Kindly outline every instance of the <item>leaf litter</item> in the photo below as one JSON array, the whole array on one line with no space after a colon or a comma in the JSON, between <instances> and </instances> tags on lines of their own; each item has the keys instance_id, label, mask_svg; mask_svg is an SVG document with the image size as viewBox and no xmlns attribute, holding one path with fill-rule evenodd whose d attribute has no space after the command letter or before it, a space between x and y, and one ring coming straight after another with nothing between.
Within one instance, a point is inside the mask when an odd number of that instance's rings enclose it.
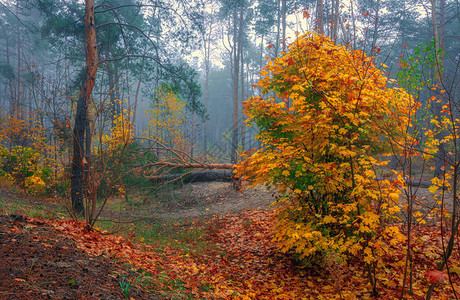
<instances>
[{"instance_id":1,"label":"leaf litter","mask_svg":"<svg viewBox=\"0 0 460 300\"><path fill-rule=\"evenodd\" d=\"M132 236L113 235L94 230L88 231L85 223L72 220L43 220L39 218L26 218L21 221L3 220L1 229L4 245L14 243L15 237L33 233L40 238L43 227L52 226L54 234L47 234L39 244L41 250L59 257L67 255L71 258L75 254L64 254L67 248L89 255L89 260L97 260L99 265L106 266L98 260L108 261L107 270L115 263L128 265L150 280L137 289L138 293L149 292L138 296L139 299L148 299L158 294L171 298L182 298L173 290L182 289L182 296L205 299L369 299L372 291L365 274L358 261L344 265L332 256L325 265L310 264L307 268L294 260L292 253L287 254L281 253L272 241L273 235L271 228L276 220L273 211L259 209L255 210L245 210L239 213L215 216L202 224L207 233L204 238L210 247L200 252L192 252L166 245L161 251ZM449 265L450 273L436 270L440 258L442 237L435 223L416 227L413 233L412 255L414 276L412 294L405 293L405 299L423 299L430 283L437 283L434 296L440 299L454 299L451 286L459 289L458 266L459 257L456 253ZM382 299L400 298L402 287L407 245L391 245L392 254L382 258L386 266L378 269L379 275L378 291ZM30 286L36 272L31 272L31 281L27 281L27 268L22 267L22 273L4 284ZM41 288L47 287L46 294L56 288L53 284L70 289L73 285L51 280L42 282ZM97 277L106 279L116 286L121 280L120 276L110 271ZM78 272L65 282L73 280L78 283ZM54 240L68 243L57 247ZM53 266L67 266L65 262L57 262ZM40 274L53 273L50 269L44 269ZM33 257L25 264L30 268ZM408 291L409 282L407 278L405 286ZM114 293L121 292L118 285ZM40 264L38 259L33 269ZM72 272L77 268L71 267Z\"/></svg>"}]
</instances>

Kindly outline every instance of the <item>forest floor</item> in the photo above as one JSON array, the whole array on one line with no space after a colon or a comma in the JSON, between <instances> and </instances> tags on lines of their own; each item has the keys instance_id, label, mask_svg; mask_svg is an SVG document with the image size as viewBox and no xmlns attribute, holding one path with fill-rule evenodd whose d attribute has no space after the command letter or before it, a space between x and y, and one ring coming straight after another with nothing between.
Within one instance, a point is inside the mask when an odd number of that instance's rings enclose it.
<instances>
[{"instance_id":1,"label":"forest floor","mask_svg":"<svg viewBox=\"0 0 460 300\"><path fill-rule=\"evenodd\" d=\"M91 256L76 246L77 242L39 219L30 219L18 214L12 214L8 216L0 216L0 299L123 299L125 296L120 285L121 281L131 279L131 272L127 267L118 265L111 260L103 256ZM140 289L131 290L129 296L140 299L161 299Z\"/></svg>"},{"instance_id":2,"label":"forest floor","mask_svg":"<svg viewBox=\"0 0 460 300\"><path fill-rule=\"evenodd\" d=\"M163 299L161 297L136 286L136 279L147 276L141 276L129 264L117 263L117 259L91 255L84 249L79 249L79 239L62 231L60 227L44 221L48 218L59 219L69 217L66 211L68 204L62 199L36 198L23 194L13 186L0 187L0 299L121 299L125 298L144 299ZM274 198L274 193L262 188L251 189L243 192L237 192L228 182L193 183L177 188L168 188L161 192L155 192L150 196L140 195L123 199L114 199L104 211L102 219L115 221L112 225L112 232L121 232L125 234L131 230L121 227L117 221L131 225L137 222L157 223L163 221L167 222L166 226L178 226L181 232L192 223L197 223L193 220L220 214L236 213L250 209L267 209ZM181 298L180 291L177 295L163 295L163 298ZM184 224L178 225L181 220Z\"/></svg>"},{"instance_id":3,"label":"forest floor","mask_svg":"<svg viewBox=\"0 0 460 300\"><path fill-rule=\"evenodd\" d=\"M331 258L329 263L315 268L302 268L287 255L280 253L272 241L273 214L269 207L277 195L263 188L248 189L241 192L234 190L230 183L212 182L191 184L166 188L160 192L131 194L126 197L110 200L95 230L87 232L85 223L70 220L63 199L45 199L29 197L8 187L0 189L0 299L183 299L187 298L208 299L238 298L244 299L371 299L370 287L363 268L352 262L344 266ZM439 282L435 290L435 299L452 299L451 287L444 275L434 273L440 239L435 227L416 228L418 238L415 247L414 284L411 299L423 299L433 273ZM399 298L405 257L404 247L394 246L392 254L383 260L398 264L383 268L379 290L383 299ZM418 189L419 205L430 206L432 201L428 189ZM458 287L458 277L453 278L453 287Z\"/></svg>"}]
</instances>

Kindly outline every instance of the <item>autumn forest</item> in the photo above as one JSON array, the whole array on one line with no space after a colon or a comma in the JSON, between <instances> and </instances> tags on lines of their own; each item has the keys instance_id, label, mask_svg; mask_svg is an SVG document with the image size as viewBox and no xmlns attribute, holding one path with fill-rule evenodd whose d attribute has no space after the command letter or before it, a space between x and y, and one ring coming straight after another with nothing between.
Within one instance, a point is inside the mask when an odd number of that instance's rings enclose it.
<instances>
[{"instance_id":1,"label":"autumn forest","mask_svg":"<svg viewBox=\"0 0 460 300\"><path fill-rule=\"evenodd\" d=\"M0 231L0 299L458 299L460 295L460 107L460 2L456 0L97 0L0 0Z\"/></svg>"}]
</instances>

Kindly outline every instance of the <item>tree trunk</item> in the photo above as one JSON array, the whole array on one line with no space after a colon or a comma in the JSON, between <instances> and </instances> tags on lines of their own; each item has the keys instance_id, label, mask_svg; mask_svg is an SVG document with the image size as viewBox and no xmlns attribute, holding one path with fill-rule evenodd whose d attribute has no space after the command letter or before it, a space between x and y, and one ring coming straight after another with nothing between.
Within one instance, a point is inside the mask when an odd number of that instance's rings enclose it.
<instances>
[{"instance_id":1,"label":"tree trunk","mask_svg":"<svg viewBox=\"0 0 460 300\"><path fill-rule=\"evenodd\" d=\"M283 52L286 48L286 0L282 0L281 3L281 13L282 31L282 46L281 48Z\"/></svg>"},{"instance_id":2,"label":"tree trunk","mask_svg":"<svg viewBox=\"0 0 460 300\"><path fill-rule=\"evenodd\" d=\"M445 0L440 0L440 15L439 36L439 40L440 48L443 49L444 47L445 26L445 17L446 13L445 12Z\"/></svg>"},{"instance_id":3,"label":"tree trunk","mask_svg":"<svg viewBox=\"0 0 460 300\"><path fill-rule=\"evenodd\" d=\"M242 1L240 4L239 25L237 25L237 8L235 5L234 12L234 63L233 86L233 120L232 137L231 158L231 162L235 164L237 160L238 136L238 127L239 99L238 94L239 88L239 67L242 48L243 21L243 16L244 8Z\"/></svg>"},{"instance_id":4,"label":"tree trunk","mask_svg":"<svg viewBox=\"0 0 460 300\"><path fill-rule=\"evenodd\" d=\"M138 79L136 90L134 103L132 121L132 125L134 129L136 125L137 108L138 106L138 101L141 83L142 83L142 77L143 73L141 70L141 72ZM144 64L144 60L143 60L141 69L143 70ZM135 130L134 132L136 133L137 131Z\"/></svg>"},{"instance_id":5,"label":"tree trunk","mask_svg":"<svg viewBox=\"0 0 460 300\"><path fill-rule=\"evenodd\" d=\"M326 1L324 2L325 6L325 10L326 14L324 14L328 17L327 19L326 32L326 36L328 36L332 41L333 39L333 27L334 13L333 9L334 5L334 0L330 0L332 1Z\"/></svg>"},{"instance_id":6,"label":"tree trunk","mask_svg":"<svg viewBox=\"0 0 460 300\"><path fill-rule=\"evenodd\" d=\"M133 128L136 128L136 121L138 105L138 102L142 80L144 72L145 62L145 58L142 58L141 69L137 83L133 110L132 123ZM147 47L145 47L143 54L144 55L148 54L147 53ZM138 131L134 130L134 134L137 134ZM150 35L150 32L147 34Z\"/></svg>"},{"instance_id":7,"label":"tree trunk","mask_svg":"<svg viewBox=\"0 0 460 300\"><path fill-rule=\"evenodd\" d=\"M436 50L438 50L439 44L439 40L438 27L437 20L436 3L437 5L436 0L431 0L432 8L431 13L432 17L433 35L434 40L435 38L436 44Z\"/></svg>"},{"instance_id":8,"label":"tree trunk","mask_svg":"<svg viewBox=\"0 0 460 300\"><path fill-rule=\"evenodd\" d=\"M280 2L281 0L278 1L277 20L277 30L276 39L274 47L275 53L274 52L274 57L277 57L279 52L280 41L281 21L281 11Z\"/></svg>"},{"instance_id":9,"label":"tree trunk","mask_svg":"<svg viewBox=\"0 0 460 300\"><path fill-rule=\"evenodd\" d=\"M190 152L190 156L193 160L194 155L195 141L195 122L195 113L193 112L192 111L191 129L191 135ZM185 139L184 140L185 142Z\"/></svg>"},{"instance_id":10,"label":"tree trunk","mask_svg":"<svg viewBox=\"0 0 460 300\"><path fill-rule=\"evenodd\" d=\"M316 28L319 33L323 35L324 35L324 16L323 5L323 1L321 0L317 0L317 19Z\"/></svg>"},{"instance_id":11,"label":"tree trunk","mask_svg":"<svg viewBox=\"0 0 460 300\"><path fill-rule=\"evenodd\" d=\"M349 37L353 39L353 50L357 50L356 40L357 40L356 34L357 30L356 19L355 20L354 9L354 3L351 3L351 13L353 25L353 35Z\"/></svg>"},{"instance_id":12,"label":"tree trunk","mask_svg":"<svg viewBox=\"0 0 460 300\"><path fill-rule=\"evenodd\" d=\"M333 13L334 11L333 20L333 42L336 43L337 43L338 33L339 13L339 0L335 0L334 5L332 8Z\"/></svg>"},{"instance_id":13,"label":"tree trunk","mask_svg":"<svg viewBox=\"0 0 460 300\"><path fill-rule=\"evenodd\" d=\"M374 23L374 29L372 43L371 47L371 51L372 55L376 55L377 54L376 50L376 46L378 37L378 27L380 8L380 0L377 0L376 6L377 5L376 9L376 13Z\"/></svg>"},{"instance_id":14,"label":"tree trunk","mask_svg":"<svg viewBox=\"0 0 460 300\"><path fill-rule=\"evenodd\" d=\"M176 168L193 169L191 168L200 169L228 169L232 170L234 169L234 165L233 164L225 163L198 163L180 162L158 161L160 162L156 162L149 165L145 165L142 167L161 167Z\"/></svg>"},{"instance_id":15,"label":"tree trunk","mask_svg":"<svg viewBox=\"0 0 460 300\"><path fill-rule=\"evenodd\" d=\"M241 54L241 96L242 102L245 101L245 93L244 88L245 90L244 73L244 62L243 51ZM245 133L246 135L245 128L246 128L244 124L244 114L242 114L242 120L241 139L241 147L244 152L245 146Z\"/></svg>"},{"instance_id":16,"label":"tree trunk","mask_svg":"<svg viewBox=\"0 0 460 300\"><path fill-rule=\"evenodd\" d=\"M116 81L118 81L118 78L114 78L117 76L115 76L112 63L108 63L107 66L107 71L109 92L110 104L109 102L110 108L110 117L112 121L112 126L114 125L116 113L116 107L118 99L117 100L116 92L117 86Z\"/></svg>"},{"instance_id":17,"label":"tree trunk","mask_svg":"<svg viewBox=\"0 0 460 300\"><path fill-rule=\"evenodd\" d=\"M22 87L21 84L21 43L20 30L18 25L17 32L17 57L18 55L17 62L17 97L16 101L17 105L17 110L16 112L19 117L22 118L23 107L22 106L21 92ZM19 16L19 1L17 1L16 4L16 16Z\"/></svg>"},{"instance_id":18,"label":"tree trunk","mask_svg":"<svg viewBox=\"0 0 460 300\"><path fill-rule=\"evenodd\" d=\"M16 102L16 98L15 96L13 83L12 76L10 76L8 77L8 81L10 92L10 99L11 115L15 115L17 107ZM10 53L9 40L10 39L6 38L6 57L8 66L11 66L10 61Z\"/></svg>"},{"instance_id":19,"label":"tree trunk","mask_svg":"<svg viewBox=\"0 0 460 300\"><path fill-rule=\"evenodd\" d=\"M435 41L435 49L436 51L435 58L436 56L435 74L436 81L438 81L440 87L442 87L443 73L442 74L443 65L443 61L439 55L438 50L442 47L440 42L444 38L439 36L439 32L437 18L437 0L431 0L432 8L431 14L432 14L433 37ZM438 148L438 152L435 161L435 177L441 178L443 171L445 160L445 150L444 145L445 144L441 143ZM440 112L444 104L444 100L440 102L436 101L433 104L433 112L434 116L440 117ZM439 132L435 137L440 140L444 137L444 132Z\"/></svg>"},{"instance_id":20,"label":"tree trunk","mask_svg":"<svg viewBox=\"0 0 460 300\"><path fill-rule=\"evenodd\" d=\"M84 150L89 143L85 141L85 130L87 141L91 139L91 132L87 131L88 113L89 102L92 90L94 86L97 73L98 63L97 49L96 30L94 20L94 0L85 0L85 10L86 62L86 77L79 94L73 134L73 152L71 178L71 191L72 209L77 215L84 216L84 196L86 193L87 184L85 184L85 179L88 179L88 174L84 177L85 170L90 170L89 161L83 158L85 154L89 153L90 149Z\"/></svg>"},{"instance_id":21,"label":"tree trunk","mask_svg":"<svg viewBox=\"0 0 460 300\"><path fill-rule=\"evenodd\" d=\"M444 252L443 258L437 269L439 271L443 270L452 254L454 247L454 242L457 235L460 224L460 220L457 215L457 193L458 173L459 171L457 163L454 168L454 173L453 188L452 190L454 199L451 217L452 219L450 237L446 248ZM439 37L437 17L437 5L436 0L431 0L432 7L431 12L432 17L433 35L435 42L436 58L435 73L435 77L440 84L438 85L442 88L443 75L442 70L443 66L443 62L439 55L438 51L442 46L441 42L444 40L444 36ZM442 179L445 168L445 151L444 144L440 143L437 154L435 158L435 172L434 176ZM443 98L440 104L435 100L433 107L434 116L437 116L440 120L440 111L445 102ZM440 5L441 23L440 30L442 35L444 34L444 26L443 22L445 17L444 5L443 0L440 0ZM427 292L426 297L427 300L431 298L436 283L431 283ZM444 132L441 132L435 135L435 139L442 140L444 137Z\"/></svg>"},{"instance_id":22,"label":"tree trunk","mask_svg":"<svg viewBox=\"0 0 460 300\"><path fill-rule=\"evenodd\" d=\"M211 32L213 25L213 18L211 15L211 20L209 26L209 33L205 33L204 42L203 40L204 52L205 77L205 112L207 115L208 111L208 103L209 77L210 71L211 37ZM206 118L203 122L203 151L206 156L207 153L207 127L206 120L207 122Z\"/></svg>"},{"instance_id":23,"label":"tree trunk","mask_svg":"<svg viewBox=\"0 0 460 300\"><path fill-rule=\"evenodd\" d=\"M264 34L262 34L260 44L260 49L259 66L259 71L262 70L264 61ZM261 87L256 88L258 89L259 93L261 93L262 89Z\"/></svg>"},{"instance_id":24,"label":"tree trunk","mask_svg":"<svg viewBox=\"0 0 460 300\"><path fill-rule=\"evenodd\" d=\"M205 61L205 109L206 116L207 118L208 110L208 99L209 81L209 59L206 63L206 59ZM203 152L206 156L207 152L207 126L206 121L207 123L206 117L203 122Z\"/></svg>"}]
</instances>

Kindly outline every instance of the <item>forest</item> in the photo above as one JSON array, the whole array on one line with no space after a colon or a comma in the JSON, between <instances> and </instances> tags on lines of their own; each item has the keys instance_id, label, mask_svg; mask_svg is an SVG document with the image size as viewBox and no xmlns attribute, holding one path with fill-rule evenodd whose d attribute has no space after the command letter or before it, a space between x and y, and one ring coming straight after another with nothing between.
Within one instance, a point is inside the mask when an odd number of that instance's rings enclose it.
<instances>
[{"instance_id":1,"label":"forest","mask_svg":"<svg viewBox=\"0 0 460 300\"><path fill-rule=\"evenodd\" d=\"M460 2L456 0L27 0L0 0L0 245L0 299L458 299L460 295Z\"/></svg>"}]
</instances>

